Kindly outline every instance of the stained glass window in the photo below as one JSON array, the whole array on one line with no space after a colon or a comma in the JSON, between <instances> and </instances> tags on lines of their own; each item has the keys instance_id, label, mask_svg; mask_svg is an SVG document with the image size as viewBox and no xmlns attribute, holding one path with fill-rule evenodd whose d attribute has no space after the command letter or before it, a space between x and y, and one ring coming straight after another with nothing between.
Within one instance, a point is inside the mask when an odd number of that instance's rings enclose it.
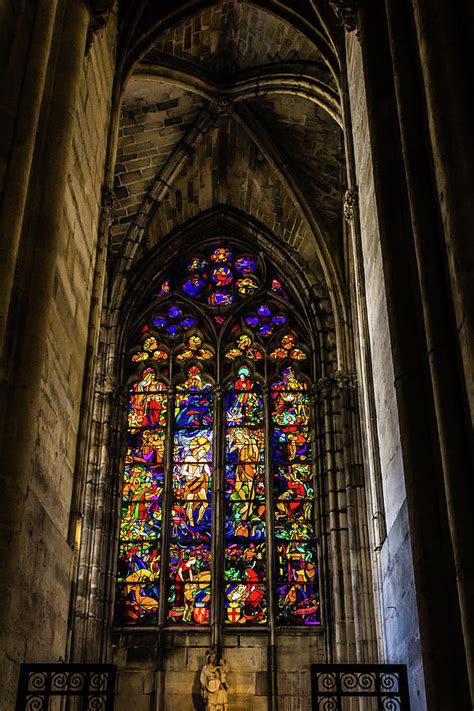
<instances>
[{"instance_id":1,"label":"stained glass window","mask_svg":"<svg viewBox=\"0 0 474 711\"><path fill-rule=\"evenodd\" d=\"M127 359L130 372L126 448L123 476L115 619L119 626L203 626L216 622L241 628L264 627L269 624L309 627L320 624L316 523L315 416L310 385L314 376L308 330L292 301L290 288L264 259L230 240L188 254L157 282Z\"/></svg>"}]
</instances>

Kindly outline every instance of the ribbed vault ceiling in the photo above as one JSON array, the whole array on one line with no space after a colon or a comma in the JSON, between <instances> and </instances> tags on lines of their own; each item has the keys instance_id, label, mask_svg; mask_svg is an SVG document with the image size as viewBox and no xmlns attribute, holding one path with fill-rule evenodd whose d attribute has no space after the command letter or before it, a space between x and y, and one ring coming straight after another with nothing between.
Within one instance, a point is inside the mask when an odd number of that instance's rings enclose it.
<instances>
[{"instance_id":1,"label":"ribbed vault ceiling","mask_svg":"<svg viewBox=\"0 0 474 711\"><path fill-rule=\"evenodd\" d=\"M112 228L112 246L116 256L116 270L131 267L173 229L204 211L225 204L269 228L278 237L296 248L328 284L340 288L342 265L342 200L344 176L337 52L334 38L339 36L325 2L317 11L312 3L299 2L296 16L291 3L222 0L218 2L197 2L177 3L127 3L121 12L121 42L125 84L120 125L115 185L119 205Z\"/></svg>"}]
</instances>

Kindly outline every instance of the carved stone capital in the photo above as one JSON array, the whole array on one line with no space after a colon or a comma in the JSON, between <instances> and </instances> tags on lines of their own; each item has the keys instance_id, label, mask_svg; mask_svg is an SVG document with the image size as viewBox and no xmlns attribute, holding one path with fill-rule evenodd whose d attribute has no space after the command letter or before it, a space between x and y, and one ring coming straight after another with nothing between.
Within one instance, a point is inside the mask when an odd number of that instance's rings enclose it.
<instances>
[{"instance_id":1,"label":"carved stone capital","mask_svg":"<svg viewBox=\"0 0 474 711\"><path fill-rule=\"evenodd\" d=\"M102 209L106 216L111 219L118 206L118 202L114 191L110 187L103 185L101 193L101 203Z\"/></svg>"},{"instance_id":2,"label":"carved stone capital","mask_svg":"<svg viewBox=\"0 0 474 711\"><path fill-rule=\"evenodd\" d=\"M352 390L357 388L358 383L357 378L357 374L352 371L339 370L335 373L334 378L335 383L338 389L343 390Z\"/></svg>"},{"instance_id":3,"label":"carved stone capital","mask_svg":"<svg viewBox=\"0 0 474 711\"><path fill-rule=\"evenodd\" d=\"M357 0L330 0L330 4L336 15L340 24L347 32L351 32L357 30Z\"/></svg>"},{"instance_id":4,"label":"carved stone capital","mask_svg":"<svg viewBox=\"0 0 474 711\"><path fill-rule=\"evenodd\" d=\"M327 377L322 377L315 383L314 390L317 397L325 397L331 394L335 386L335 382L334 378L325 376Z\"/></svg>"},{"instance_id":5,"label":"carved stone capital","mask_svg":"<svg viewBox=\"0 0 474 711\"><path fill-rule=\"evenodd\" d=\"M356 372L341 370L336 371L333 375L320 378L313 387L317 397L326 397L332 394L336 390L347 390L356 389L358 384Z\"/></svg>"},{"instance_id":6,"label":"carved stone capital","mask_svg":"<svg viewBox=\"0 0 474 711\"><path fill-rule=\"evenodd\" d=\"M86 4L89 6L91 13L87 34L85 50L85 56L88 55L92 47L95 35L106 27L110 13L114 6L116 0L86 0Z\"/></svg>"},{"instance_id":7,"label":"carved stone capital","mask_svg":"<svg viewBox=\"0 0 474 711\"><path fill-rule=\"evenodd\" d=\"M109 373L104 375L101 374L96 376L96 393L98 394L105 395L119 392L119 384L115 376L115 375Z\"/></svg>"},{"instance_id":8,"label":"carved stone capital","mask_svg":"<svg viewBox=\"0 0 474 711\"><path fill-rule=\"evenodd\" d=\"M353 219L355 210L358 206L358 187L351 187L346 190L344 200L344 216L347 222L351 222Z\"/></svg>"},{"instance_id":9,"label":"carved stone capital","mask_svg":"<svg viewBox=\"0 0 474 711\"><path fill-rule=\"evenodd\" d=\"M224 389L221 385L217 384L212 387L212 391L214 395L216 400L219 401L223 398L224 393Z\"/></svg>"}]
</instances>

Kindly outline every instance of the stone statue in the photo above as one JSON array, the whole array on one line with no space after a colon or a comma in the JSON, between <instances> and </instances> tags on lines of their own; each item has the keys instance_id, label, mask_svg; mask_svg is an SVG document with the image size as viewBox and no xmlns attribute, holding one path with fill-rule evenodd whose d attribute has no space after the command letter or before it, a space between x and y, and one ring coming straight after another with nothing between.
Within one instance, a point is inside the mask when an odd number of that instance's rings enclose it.
<instances>
[{"instance_id":1,"label":"stone statue","mask_svg":"<svg viewBox=\"0 0 474 711\"><path fill-rule=\"evenodd\" d=\"M207 661L202 670L200 676L201 692L202 696L206 703L206 711L227 711L228 707L227 698L227 674L228 668L224 659L218 660L215 652L212 650L207 653Z\"/></svg>"}]
</instances>

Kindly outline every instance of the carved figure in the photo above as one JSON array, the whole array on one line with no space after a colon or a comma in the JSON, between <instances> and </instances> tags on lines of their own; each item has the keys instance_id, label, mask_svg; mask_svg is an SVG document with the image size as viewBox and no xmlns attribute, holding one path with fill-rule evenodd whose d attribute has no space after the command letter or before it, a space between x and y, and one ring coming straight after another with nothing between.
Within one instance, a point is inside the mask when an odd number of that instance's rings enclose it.
<instances>
[{"instance_id":1,"label":"carved figure","mask_svg":"<svg viewBox=\"0 0 474 711\"><path fill-rule=\"evenodd\" d=\"M227 711L228 707L227 698L227 676L228 668L224 658L218 661L216 653L212 650L207 653L207 661L202 670L200 676L201 692L202 696L206 703L206 711Z\"/></svg>"}]
</instances>

